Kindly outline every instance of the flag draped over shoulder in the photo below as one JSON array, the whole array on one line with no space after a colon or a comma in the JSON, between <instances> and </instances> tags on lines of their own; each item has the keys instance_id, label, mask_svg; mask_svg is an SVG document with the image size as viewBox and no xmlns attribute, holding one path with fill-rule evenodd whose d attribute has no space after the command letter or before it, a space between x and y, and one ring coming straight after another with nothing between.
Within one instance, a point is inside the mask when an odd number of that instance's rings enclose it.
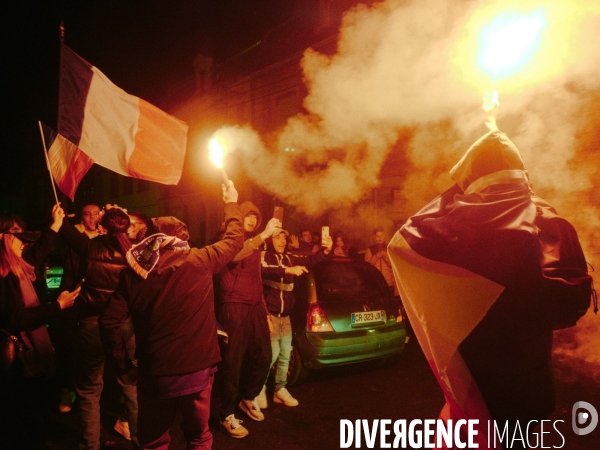
<instances>
[{"instance_id":1,"label":"flag draped over shoulder","mask_svg":"<svg viewBox=\"0 0 600 450\"><path fill-rule=\"evenodd\" d=\"M115 85L99 70L84 60L63 44L61 50L58 133L87 156L89 160L122 175L167 184L177 184L181 176L187 141L187 125L143 100L127 93ZM55 160L62 159L65 166L69 166L73 152L61 153L57 150L50 158ZM63 152L66 147L59 147Z\"/></svg>"},{"instance_id":2,"label":"flag draped over shoulder","mask_svg":"<svg viewBox=\"0 0 600 450\"><path fill-rule=\"evenodd\" d=\"M574 315L579 318L589 306L588 276L585 260L574 229L547 204L532 192L516 148L497 150L510 142L503 134L489 135L474 145L476 149L453 170L457 184L426 205L395 234L388 248L400 294L417 338L445 396L446 404L439 415L442 420L480 419L476 440L480 448L488 449L488 424L490 420L510 421L546 418L553 411L553 386L551 361L552 329L557 327L552 315L561 315L552 305L554 300L555 282L563 286L579 285L573 292L588 305ZM565 271L551 281L546 275L549 266L561 260L577 273L572 279L564 280ZM575 306L567 303L566 308L572 310ZM490 152L489 144L498 148Z\"/></svg>"}]
</instances>

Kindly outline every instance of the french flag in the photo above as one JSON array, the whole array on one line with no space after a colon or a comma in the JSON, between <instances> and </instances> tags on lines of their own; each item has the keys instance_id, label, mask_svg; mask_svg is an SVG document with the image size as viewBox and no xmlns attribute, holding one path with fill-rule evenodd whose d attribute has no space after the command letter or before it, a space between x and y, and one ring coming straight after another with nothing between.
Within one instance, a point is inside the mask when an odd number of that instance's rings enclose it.
<instances>
[{"instance_id":1,"label":"french flag","mask_svg":"<svg viewBox=\"0 0 600 450\"><path fill-rule=\"evenodd\" d=\"M446 403L440 414L441 421L479 419L475 441L481 449L496 448L494 429L490 425L492 419L499 422L519 420L524 428L530 420L546 419L553 412L554 400L551 355L553 329L572 326L588 310L593 289L584 254L574 228L547 203L535 195L517 149L504 134L496 131L486 135L474 144L450 173L456 183L412 216L395 235L389 244L388 250L401 298L416 336L445 396Z\"/></svg>"},{"instance_id":2,"label":"french flag","mask_svg":"<svg viewBox=\"0 0 600 450\"><path fill-rule=\"evenodd\" d=\"M61 52L58 127L58 135L54 136L53 145L49 145L49 159L59 189L73 200L77 186L92 164L96 163L121 175L172 185L177 184L181 176L186 150L188 125L139 98L128 94L114 84L99 70L62 44Z\"/></svg>"}]
</instances>

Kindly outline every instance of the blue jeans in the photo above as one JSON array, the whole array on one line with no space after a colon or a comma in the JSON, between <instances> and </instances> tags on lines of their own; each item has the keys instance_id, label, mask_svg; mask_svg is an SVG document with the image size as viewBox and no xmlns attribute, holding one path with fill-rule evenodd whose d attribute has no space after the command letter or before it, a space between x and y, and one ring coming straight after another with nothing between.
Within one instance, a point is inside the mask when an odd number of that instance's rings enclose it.
<instances>
[{"instance_id":1,"label":"blue jeans","mask_svg":"<svg viewBox=\"0 0 600 450\"><path fill-rule=\"evenodd\" d=\"M270 336L271 342L272 355L271 366L277 362L275 380L275 391L281 390L287 383L287 375L292 347L292 329L290 317L278 317L270 314L273 326L273 331Z\"/></svg>"},{"instance_id":2,"label":"blue jeans","mask_svg":"<svg viewBox=\"0 0 600 450\"><path fill-rule=\"evenodd\" d=\"M101 430L100 413L100 399L103 388L103 376L106 357L100 338L97 315L80 320L78 333L80 356L80 372L76 381L76 390L79 400L79 407L81 423L81 440L79 448L83 450L100 450L100 434ZM132 441L137 447L137 420L138 410L136 386L121 385L124 396ZM127 343L127 349L132 359L135 346L132 322L129 320L123 323L122 330L123 338Z\"/></svg>"}]
</instances>

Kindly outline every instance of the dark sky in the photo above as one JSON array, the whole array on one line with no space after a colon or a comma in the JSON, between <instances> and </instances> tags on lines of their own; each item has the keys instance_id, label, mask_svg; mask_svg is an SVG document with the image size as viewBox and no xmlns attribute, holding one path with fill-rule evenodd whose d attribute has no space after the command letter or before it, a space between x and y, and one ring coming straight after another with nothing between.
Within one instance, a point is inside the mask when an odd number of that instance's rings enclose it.
<instances>
[{"instance_id":1,"label":"dark sky","mask_svg":"<svg viewBox=\"0 0 600 450\"><path fill-rule=\"evenodd\" d=\"M58 91L59 25L62 19L65 25L65 44L102 71L119 87L164 109L166 87L171 83L194 73L190 62L198 51L222 60L248 47L261 38L261 33L290 12L290 3L279 0L61 0L22 0L3 7L2 96L2 162L0 166L0 194L5 197L26 191L34 193L51 188L38 163L44 159L37 123L38 119L55 128Z\"/></svg>"}]
</instances>

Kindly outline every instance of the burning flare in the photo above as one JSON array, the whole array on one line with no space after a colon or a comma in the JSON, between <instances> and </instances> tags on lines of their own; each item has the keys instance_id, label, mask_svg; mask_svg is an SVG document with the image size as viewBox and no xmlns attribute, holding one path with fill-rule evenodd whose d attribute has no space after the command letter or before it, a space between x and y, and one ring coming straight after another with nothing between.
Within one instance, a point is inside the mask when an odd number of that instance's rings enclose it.
<instances>
[{"instance_id":1,"label":"burning flare","mask_svg":"<svg viewBox=\"0 0 600 450\"><path fill-rule=\"evenodd\" d=\"M221 169L222 174L225 186L229 186L229 180L225 171L223 164L223 159L225 154L225 150L216 138L212 138L209 143L210 159L216 167Z\"/></svg>"},{"instance_id":2,"label":"burning flare","mask_svg":"<svg viewBox=\"0 0 600 450\"><path fill-rule=\"evenodd\" d=\"M487 72L492 74L494 78L512 75L522 67L531 61L532 56L539 46L542 32L546 25L546 19L541 9L535 9L531 14L505 13L498 16L488 25L482 28L480 39L481 52L478 62L481 68Z\"/></svg>"}]
</instances>

